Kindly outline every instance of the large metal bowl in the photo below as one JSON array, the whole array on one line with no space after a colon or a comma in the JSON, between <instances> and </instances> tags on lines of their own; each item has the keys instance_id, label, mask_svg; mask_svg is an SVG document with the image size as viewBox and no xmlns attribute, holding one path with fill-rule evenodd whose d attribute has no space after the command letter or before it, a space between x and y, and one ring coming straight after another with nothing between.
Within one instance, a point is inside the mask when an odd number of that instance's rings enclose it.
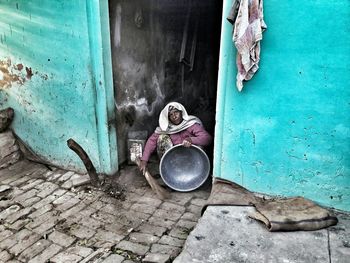
<instances>
[{"instance_id":1,"label":"large metal bowl","mask_svg":"<svg viewBox=\"0 0 350 263\"><path fill-rule=\"evenodd\" d=\"M193 145L190 147L185 147L181 145L176 145L165 152L160 162L160 173L163 180L166 185L173 189L177 191L186 192L194 190L198 188L205 182L209 175L210 171L210 164L208 156L206 154L200 147Z\"/></svg>"}]
</instances>

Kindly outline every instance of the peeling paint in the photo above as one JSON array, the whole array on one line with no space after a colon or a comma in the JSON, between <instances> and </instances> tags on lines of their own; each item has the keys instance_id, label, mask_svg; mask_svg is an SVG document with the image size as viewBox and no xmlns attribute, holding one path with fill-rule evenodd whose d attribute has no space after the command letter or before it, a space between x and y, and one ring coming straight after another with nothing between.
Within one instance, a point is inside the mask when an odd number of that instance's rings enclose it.
<instances>
[{"instance_id":1,"label":"peeling paint","mask_svg":"<svg viewBox=\"0 0 350 263\"><path fill-rule=\"evenodd\" d=\"M0 88L4 88L3 89L12 87L13 83L14 84L24 85L25 79L22 74L17 65L13 65L10 59L3 59L5 60L0 60Z\"/></svg>"},{"instance_id":2,"label":"peeling paint","mask_svg":"<svg viewBox=\"0 0 350 263\"><path fill-rule=\"evenodd\" d=\"M34 75L38 75L41 79L45 80L49 79L48 75L44 73L40 73L36 70L34 74L32 67L28 67L23 65L22 63L17 63L19 64L12 63L11 59L7 58L0 60L0 89L5 89L10 88L15 84L21 85L22 86L26 81L27 80L31 80L31 79ZM23 70L25 67L25 73Z\"/></svg>"},{"instance_id":3,"label":"peeling paint","mask_svg":"<svg viewBox=\"0 0 350 263\"><path fill-rule=\"evenodd\" d=\"M26 71L27 75L26 73L26 78L28 79L32 79L31 78L33 75L32 68L28 67L25 67Z\"/></svg>"},{"instance_id":4,"label":"peeling paint","mask_svg":"<svg viewBox=\"0 0 350 263\"><path fill-rule=\"evenodd\" d=\"M19 71L21 71L23 69L23 65L21 64L17 64L17 66L16 66Z\"/></svg>"}]
</instances>

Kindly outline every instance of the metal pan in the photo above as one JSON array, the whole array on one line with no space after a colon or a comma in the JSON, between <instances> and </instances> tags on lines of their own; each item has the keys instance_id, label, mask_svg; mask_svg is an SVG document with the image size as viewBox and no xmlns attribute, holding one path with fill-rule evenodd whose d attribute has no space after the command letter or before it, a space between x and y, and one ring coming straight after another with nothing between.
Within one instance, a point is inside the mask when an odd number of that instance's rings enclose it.
<instances>
[{"instance_id":1,"label":"metal pan","mask_svg":"<svg viewBox=\"0 0 350 263\"><path fill-rule=\"evenodd\" d=\"M185 147L182 145L176 145L168 150L163 156L160 162L160 173L163 180L166 185L173 189L177 191L186 192L194 190L198 188L205 182L209 175L210 171L210 164L208 156L206 154L200 147L193 145L190 147Z\"/></svg>"}]
</instances>

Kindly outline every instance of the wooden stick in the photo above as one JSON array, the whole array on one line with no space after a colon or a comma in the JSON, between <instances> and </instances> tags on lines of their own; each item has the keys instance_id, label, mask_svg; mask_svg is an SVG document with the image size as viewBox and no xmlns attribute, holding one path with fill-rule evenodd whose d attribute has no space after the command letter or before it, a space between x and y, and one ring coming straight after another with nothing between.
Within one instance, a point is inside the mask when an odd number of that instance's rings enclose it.
<instances>
[{"instance_id":1,"label":"wooden stick","mask_svg":"<svg viewBox=\"0 0 350 263\"><path fill-rule=\"evenodd\" d=\"M144 175L147 181L153 190L161 200L163 200L169 197L169 193L161 186L158 183L156 179L155 180L146 168ZM139 158L138 157L135 161L139 168L140 168L141 162Z\"/></svg>"},{"instance_id":2,"label":"wooden stick","mask_svg":"<svg viewBox=\"0 0 350 263\"><path fill-rule=\"evenodd\" d=\"M76 142L72 139L68 139L67 142L68 147L76 153L83 162L86 169L90 178L91 182L91 184L97 187L101 186L100 185L100 182L96 170L89 157L82 147Z\"/></svg>"}]
</instances>

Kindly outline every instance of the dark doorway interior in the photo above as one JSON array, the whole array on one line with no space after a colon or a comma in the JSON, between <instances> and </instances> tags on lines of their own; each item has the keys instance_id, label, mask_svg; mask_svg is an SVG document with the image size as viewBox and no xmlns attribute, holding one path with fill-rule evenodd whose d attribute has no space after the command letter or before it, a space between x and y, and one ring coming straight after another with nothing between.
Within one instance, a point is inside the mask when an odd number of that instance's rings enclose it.
<instances>
[{"instance_id":1,"label":"dark doorway interior","mask_svg":"<svg viewBox=\"0 0 350 263\"><path fill-rule=\"evenodd\" d=\"M177 101L184 104L189 114L195 115L201 119L209 132L214 135L216 92L222 5L222 1L212 0L117 0L109 0L113 72L117 118L118 154L120 164L126 161L128 156L127 145L129 131L147 131L149 136L158 124L158 116L165 104L171 101Z\"/></svg>"}]
</instances>

